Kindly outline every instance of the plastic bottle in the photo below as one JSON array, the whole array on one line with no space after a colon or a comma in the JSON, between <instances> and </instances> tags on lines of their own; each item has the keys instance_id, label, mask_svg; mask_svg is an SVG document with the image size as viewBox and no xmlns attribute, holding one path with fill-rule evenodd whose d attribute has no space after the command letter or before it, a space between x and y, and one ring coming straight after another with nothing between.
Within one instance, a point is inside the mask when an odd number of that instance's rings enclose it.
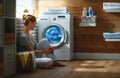
<instances>
[{"instance_id":1,"label":"plastic bottle","mask_svg":"<svg viewBox=\"0 0 120 78\"><path fill-rule=\"evenodd\" d=\"M94 11L93 13L92 7L89 7L87 14L87 16L94 16Z\"/></svg>"},{"instance_id":2,"label":"plastic bottle","mask_svg":"<svg viewBox=\"0 0 120 78\"><path fill-rule=\"evenodd\" d=\"M82 13L83 18L84 17L87 16L87 12L86 7L84 7Z\"/></svg>"}]
</instances>

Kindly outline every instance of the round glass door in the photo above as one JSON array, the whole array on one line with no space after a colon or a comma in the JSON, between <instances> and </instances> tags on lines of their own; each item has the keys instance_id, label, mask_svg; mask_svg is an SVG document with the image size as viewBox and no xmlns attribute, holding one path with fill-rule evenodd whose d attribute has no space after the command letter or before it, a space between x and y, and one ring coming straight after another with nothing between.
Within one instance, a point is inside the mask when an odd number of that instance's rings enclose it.
<instances>
[{"instance_id":1,"label":"round glass door","mask_svg":"<svg viewBox=\"0 0 120 78\"><path fill-rule=\"evenodd\" d=\"M52 25L48 27L47 27L45 31L45 36L50 44L51 46L56 47L62 44L64 40L64 35L65 37L64 32L65 34L63 27L56 25Z\"/></svg>"}]
</instances>

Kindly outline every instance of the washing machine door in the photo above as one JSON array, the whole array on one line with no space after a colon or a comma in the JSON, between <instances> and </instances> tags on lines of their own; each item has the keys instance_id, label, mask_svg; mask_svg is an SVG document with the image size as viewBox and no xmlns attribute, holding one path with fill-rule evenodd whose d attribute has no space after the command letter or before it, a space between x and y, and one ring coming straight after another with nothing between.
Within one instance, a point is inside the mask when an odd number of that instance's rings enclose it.
<instances>
[{"instance_id":1,"label":"washing machine door","mask_svg":"<svg viewBox=\"0 0 120 78\"><path fill-rule=\"evenodd\" d=\"M57 47L63 44L64 43L66 43L67 39L67 31L65 31L65 29L61 26L58 24L53 24L51 25L50 25L45 29L44 33L45 39L46 37L48 41L52 47Z\"/></svg>"}]
</instances>

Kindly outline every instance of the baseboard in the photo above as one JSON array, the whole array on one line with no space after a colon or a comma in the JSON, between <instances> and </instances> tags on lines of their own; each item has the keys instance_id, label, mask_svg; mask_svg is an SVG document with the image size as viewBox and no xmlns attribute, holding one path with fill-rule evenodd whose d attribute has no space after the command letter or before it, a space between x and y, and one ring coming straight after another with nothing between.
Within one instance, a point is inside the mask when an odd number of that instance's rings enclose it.
<instances>
[{"instance_id":1,"label":"baseboard","mask_svg":"<svg viewBox=\"0 0 120 78\"><path fill-rule=\"evenodd\" d=\"M74 58L77 59L116 59L120 60L120 53L85 53L75 52Z\"/></svg>"}]
</instances>

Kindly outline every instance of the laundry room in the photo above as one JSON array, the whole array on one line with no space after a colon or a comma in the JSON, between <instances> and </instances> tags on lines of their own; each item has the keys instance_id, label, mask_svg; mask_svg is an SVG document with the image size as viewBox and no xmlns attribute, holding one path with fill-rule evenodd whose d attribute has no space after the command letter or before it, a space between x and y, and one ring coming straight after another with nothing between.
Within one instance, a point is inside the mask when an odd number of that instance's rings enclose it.
<instances>
[{"instance_id":1,"label":"laundry room","mask_svg":"<svg viewBox=\"0 0 120 78\"><path fill-rule=\"evenodd\" d=\"M120 0L21 0L0 0L0 26L1 24L0 32L1 30L0 36L4 36L0 38L0 78L22 78L26 77L33 78L55 78L53 77L62 78L92 78L120 78L119 73L120 75L120 68L119 70L120 62L120 21L119 23L120 17Z\"/></svg>"},{"instance_id":2,"label":"laundry room","mask_svg":"<svg viewBox=\"0 0 120 78\"><path fill-rule=\"evenodd\" d=\"M114 42L114 40L112 41L106 42L104 36L103 36L105 32L111 33L112 32L118 32L117 34L119 35L119 24L117 20L119 20L119 14L118 12L114 13L105 12L103 4L106 2L111 2L115 3L120 1L117 0L113 1L110 0L106 1L97 1L96 3L96 0L95 1L79 0L74 1L70 0L55 0L57 1L51 0L34 0L36 1L30 0L30 1L27 6L21 3L23 2L17 2L20 4L18 4L19 6L24 5L22 7L24 6L24 9L28 9L29 11L28 13L35 15L39 20L40 15L44 13L49 14L48 11L49 10L53 11L51 12L57 11L56 14L62 9L64 12L67 11L72 15L73 19L72 23L74 23L73 28L71 27L69 28L73 29L71 33L72 33L74 37L72 37L73 43L72 41L74 52L74 58L79 59L103 59L105 58L110 59L112 55L112 54L117 53L118 55L120 50L119 47L120 42ZM93 18L90 18L96 23L90 23L90 25L85 24L85 25L86 26L82 25L82 23L84 20L82 17L84 9L87 10L89 10L90 6L91 7L94 13ZM21 12L23 13L23 9L22 8L22 12L18 6L17 12L16 12L17 17L21 17L22 16ZM110 57L105 57L108 55L109 56L110 53L111 55ZM94 55L99 57L98 58L94 57ZM55 18L51 16L53 18L48 18L50 19ZM115 57L113 54L113 58ZM100 3L97 5L95 4ZM55 10L52 9L55 8ZM85 58L84 56L85 54ZM98 8L100 9L97 9Z\"/></svg>"}]
</instances>

